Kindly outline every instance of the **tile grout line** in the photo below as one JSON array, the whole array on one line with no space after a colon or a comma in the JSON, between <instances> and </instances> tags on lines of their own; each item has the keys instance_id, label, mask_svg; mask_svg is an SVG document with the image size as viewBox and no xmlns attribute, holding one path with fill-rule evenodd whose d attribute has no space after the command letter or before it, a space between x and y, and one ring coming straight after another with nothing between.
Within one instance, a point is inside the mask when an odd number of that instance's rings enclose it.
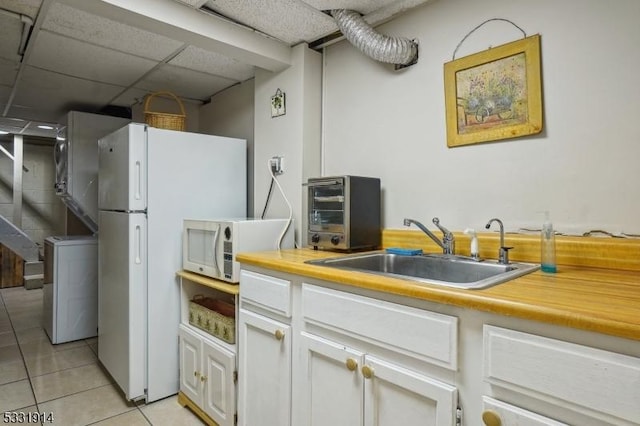
<instances>
[{"instance_id":1,"label":"tile grout line","mask_svg":"<svg viewBox=\"0 0 640 426\"><path fill-rule=\"evenodd\" d=\"M2 299L2 304L7 314L7 317L18 348L27 377L33 398L34 404L38 413L42 414L40 405L46 403L81 393L87 390L75 392L45 401L39 402L36 397L32 378L44 376L62 371L69 370L76 367L65 368L65 369L36 376L32 376L31 372L27 365L23 350L18 338L17 333L15 328L5 300L0 291L0 299ZM59 352L63 352L83 347L87 347L96 357L97 362L97 354L94 353L86 339L82 339L84 346L79 346L59 351ZM99 388L112 385L110 384L101 385L90 389L99 389ZM13 411L22 409L27 407L16 407ZM131 411L136 408L140 409L136 406L128 411ZM84 366L91 365L91 363L81 365ZM43 426L42 422L38 423ZM144 416L144 413L140 413ZM54 345L49 342L52 346ZM96 361L95 363L99 365Z\"/></svg>"},{"instance_id":2,"label":"tile grout line","mask_svg":"<svg viewBox=\"0 0 640 426\"><path fill-rule=\"evenodd\" d=\"M4 308L7 313L7 318L8 316L10 326L14 336L23 364L26 373L34 403L36 410L40 413L39 405L36 399L32 381L31 382L31 378L21 346L18 341L17 333L13 324L12 316L9 312L5 299L2 292L0 292L0 299L2 299L2 303ZM27 408L25 407L20 407L15 409Z\"/></svg>"}]
</instances>

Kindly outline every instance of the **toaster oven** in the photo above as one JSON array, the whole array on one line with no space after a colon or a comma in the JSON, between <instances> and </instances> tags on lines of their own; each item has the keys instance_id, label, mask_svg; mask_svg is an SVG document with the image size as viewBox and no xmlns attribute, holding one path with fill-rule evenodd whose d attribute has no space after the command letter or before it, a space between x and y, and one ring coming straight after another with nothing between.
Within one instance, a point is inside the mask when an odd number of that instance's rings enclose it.
<instances>
[{"instance_id":1,"label":"toaster oven","mask_svg":"<svg viewBox=\"0 0 640 426\"><path fill-rule=\"evenodd\" d=\"M379 248L381 241L381 190L379 177L344 176L309 178L307 183L308 193L308 224L307 241L314 249L337 250L343 250L347 251L374 248Z\"/></svg>"}]
</instances>

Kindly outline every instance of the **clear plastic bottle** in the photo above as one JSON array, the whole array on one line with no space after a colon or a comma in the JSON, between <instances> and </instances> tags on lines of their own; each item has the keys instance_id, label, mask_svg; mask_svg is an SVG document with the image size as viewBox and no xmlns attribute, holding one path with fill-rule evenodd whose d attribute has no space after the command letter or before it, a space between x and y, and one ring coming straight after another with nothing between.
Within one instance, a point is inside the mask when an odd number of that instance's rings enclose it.
<instances>
[{"instance_id":1,"label":"clear plastic bottle","mask_svg":"<svg viewBox=\"0 0 640 426\"><path fill-rule=\"evenodd\" d=\"M548 210L545 214L545 222L543 223L541 235L541 271L549 273L557 273L555 243L555 232L552 225Z\"/></svg>"}]
</instances>

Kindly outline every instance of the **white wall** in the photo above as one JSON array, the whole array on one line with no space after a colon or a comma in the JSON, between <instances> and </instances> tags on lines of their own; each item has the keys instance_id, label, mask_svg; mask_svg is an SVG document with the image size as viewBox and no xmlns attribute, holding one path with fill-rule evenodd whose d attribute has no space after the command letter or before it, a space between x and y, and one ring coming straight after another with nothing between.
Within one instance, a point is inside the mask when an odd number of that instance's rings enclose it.
<instances>
[{"instance_id":1,"label":"white wall","mask_svg":"<svg viewBox=\"0 0 640 426\"><path fill-rule=\"evenodd\" d=\"M23 173L23 179L22 230L41 247L43 247L43 241L46 236L63 234L64 228L65 207L55 193L53 186L55 179L55 170L53 158L53 146L41 145L36 145L25 143L23 150L23 164L29 171ZM13 218L13 162L3 154L0 154L0 213L11 222ZM5 147L11 153L13 148L10 144Z\"/></svg>"},{"instance_id":2,"label":"white wall","mask_svg":"<svg viewBox=\"0 0 640 426\"><path fill-rule=\"evenodd\" d=\"M377 28L381 32L420 40L420 63L398 73L387 66L369 59L345 41L326 47L324 59L324 175L345 174L380 176L383 185L384 227L402 227L403 217L416 218L431 227L430 218L439 216L442 224L456 231L471 226L482 230L488 219L500 216L508 229L540 226L543 216L537 212L549 209L557 229L572 232L594 229L640 234L640 140L636 115L640 108L638 85L640 26L640 1L568 0L510 0L437 0ZM496 17L510 19L528 33L541 35L544 129L540 135L449 149L446 145L443 63L450 61L457 45L468 32L484 20ZM490 22L471 35L459 49L457 58L522 37L520 32L505 22Z\"/></svg>"},{"instance_id":3,"label":"white wall","mask_svg":"<svg viewBox=\"0 0 640 426\"><path fill-rule=\"evenodd\" d=\"M254 157L254 80L252 79L237 85L217 94L211 98L211 102L202 106L199 112L199 132L214 135L238 138L247 140L247 210L248 216L252 215L254 209L253 205L254 197L253 191Z\"/></svg>"},{"instance_id":4,"label":"white wall","mask_svg":"<svg viewBox=\"0 0 640 426\"><path fill-rule=\"evenodd\" d=\"M257 69L255 81L255 119L254 172L255 196L254 215L259 218L266 202L270 181L270 175L267 167L269 158L277 155L284 156L284 173L277 178L292 206L296 232L296 241L304 245L306 238L302 230L306 230L306 190L302 185L311 176L318 176L320 172L321 66L321 55L302 44L292 48L292 66L278 74ZM289 211L279 191L275 187L266 218L288 217ZM272 118L270 100L278 88L285 93L286 115Z\"/></svg>"},{"instance_id":5,"label":"white wall","mask_svg":"<svg viewBox=\"0 0 640 426\"><path fill-rule=\"evenodd\" d=\"M181 114L180 105L172 98L158 95L151 98L148 104L148 108L150 112L174 114ZM181 99L180 100L184 109L185 119L185 131L192 132L198 132L199 124L199 112L201 104ZM145 123L145 104L147 97L141 103L135 104L131 107L132 113L132 122Z\"/></svg>"}]
</instances>

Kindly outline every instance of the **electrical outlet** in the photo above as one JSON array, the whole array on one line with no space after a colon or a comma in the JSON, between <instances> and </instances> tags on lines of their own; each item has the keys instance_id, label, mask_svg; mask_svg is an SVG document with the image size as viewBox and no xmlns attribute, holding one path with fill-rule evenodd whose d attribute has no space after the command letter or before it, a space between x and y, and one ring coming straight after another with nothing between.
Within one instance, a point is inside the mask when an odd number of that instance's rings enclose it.
<instances>
[{"instance_id":1,"label":"electrical outlet","mask_svg":"<svg viewBox=\"0 0 640 426\"><path fill-rule=\"evenodd\" d=\"M284 173L284 157L282 156L275 156L270 159L270 164L271 170L275 176Z\"/></svg>"}]
</instances>

